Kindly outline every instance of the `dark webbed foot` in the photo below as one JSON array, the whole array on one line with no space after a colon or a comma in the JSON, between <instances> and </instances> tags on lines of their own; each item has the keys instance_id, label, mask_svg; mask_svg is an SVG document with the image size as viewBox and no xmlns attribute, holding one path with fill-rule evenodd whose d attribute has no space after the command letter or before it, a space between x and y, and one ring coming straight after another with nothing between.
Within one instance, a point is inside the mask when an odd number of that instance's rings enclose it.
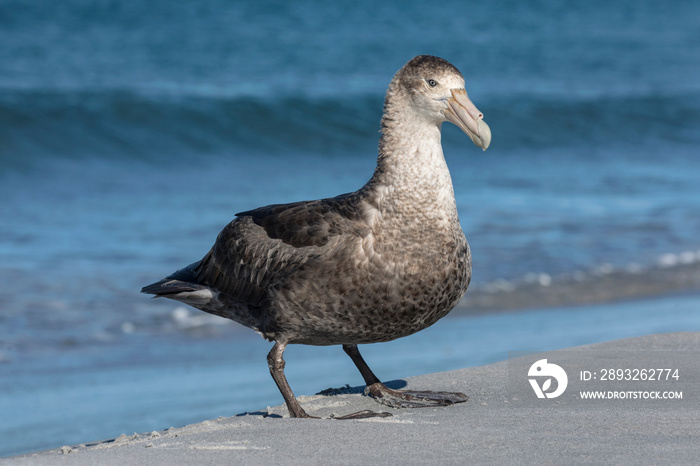
<instances>
[{"instance_id":1,"label":"dark webbed foot","mask_svg":"<svg viewBox=\"0 0 700 466\"><path fill-rule=\"evenodd\" d=\"M445 406L468 401L467 395L457 392L440 392L426 391L394 390L387 387L375 376L366 363L359 352L356 345L343 345L344 351L350 356L362 375L367 385L365 390L365 394L371 396L381 403L394 408L407 408L430 407Z\"/></svg>"},{"instance_id":2,"label":"dark webbed foot","mask_svg":"<svg viewBox=\"0 0 700 466\"><path fill-rule=\"evenodd\" d=\"M384 405L394 408L409 408L432 407L445 406L468 401L467 395L457 392L416 391L408 390L394 390L387 387L379 381L366 387L365 393Z\"/></svg>"},{"instance_id":3,"label":"dark webbed foot","mask_svg":"<svg viewBox=\"0 0 700 466\"><path fill-rule=\"evenodd\" d=\"M392 415L391 413L383 412L376 412L369 410L365 410L342 416L331 416L332 419L340 420L359 419L364 419L378 417L391 417Z\"/></svg>"}]
</instances>

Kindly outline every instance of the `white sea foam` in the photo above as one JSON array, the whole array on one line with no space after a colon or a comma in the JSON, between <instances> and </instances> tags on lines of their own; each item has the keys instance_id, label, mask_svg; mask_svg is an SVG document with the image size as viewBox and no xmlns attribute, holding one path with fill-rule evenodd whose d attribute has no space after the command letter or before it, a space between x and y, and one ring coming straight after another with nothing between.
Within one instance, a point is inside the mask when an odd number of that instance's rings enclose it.
<instances>
[{"instance_id":1,"label":"white sea foam","mask_svg":"<svg viewBox=\"0 0 700 466\"><path fill-rule=\"evenodd\" d=\"M181 306L174 309L171 314L171 317L175 324L179 329L187 329L201 327L211 325L228 325L233 322L214 315L213 315L198 311L191 311L184 307Z\"/></svg>"},{"instance_id":2,"label":"white sea foam","mask_svg":"<svg viewBox=\"0 0 700 466\"><path fill-rule=\"evenodd\" d=\"M670 267L675 266L678 262L678 257L676 254L670 253L660 255L657 261L658 265L662 267Z\"/></svg>"}]
</instances>

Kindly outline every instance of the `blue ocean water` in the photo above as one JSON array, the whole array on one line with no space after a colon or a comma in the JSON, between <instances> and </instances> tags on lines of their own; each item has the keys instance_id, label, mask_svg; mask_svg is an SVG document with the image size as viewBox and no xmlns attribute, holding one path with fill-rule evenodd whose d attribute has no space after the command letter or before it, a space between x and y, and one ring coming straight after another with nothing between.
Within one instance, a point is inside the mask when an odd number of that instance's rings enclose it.
<instances>
[{"instance_id":1,"label":"blue ocean water","mask_svg":"<svg viewBox=\"0 0 700 466\"><path fill-rule=\"evenodd\" d=\"M204 0L195 2L66 0L62 2L6 0L0 4L0 322L0 398L5 415L0 415L0 455L87 440L59 436L70 423L101 424L105 416L95 406L108 405L125 394L102 370L141 374L145 393L178 384L178 375L205 354L229 351L264 372L266 345L244 329L180 308L176 303L150 300L138 293L140 287L202 257L234 213L266 204L332 196L359 188L373 172L384 90L395 71L414 55L428 53L447 58L465 74L469 94L493 130L493 146L483 154L455 127L444 125L443 145L453 178L462 224L473 251L475 289L497 281L514 281L533 273L555 278L599 269L639 267L653 281L655 267L700 262L700 50L700 3L680 0L669 6L647 0L593 1L574 5L554 1L434 2L293 2ZM81 381L104 380L91 410L80 410L81 400L40 388L51 384L53 370L67 371ZM171 423L201 419L198 404L206 399L193 383L188 404L173 398ZM42 402L18 425L13 400L33 394ZM421 352L418 364L427 371L447 369L439 352ZM183 359L185 369L174 363L150 379L154 364L171 354ZM597 340L597 320L589 321L590 337L560 341L563 346ZM75 407L44 418L48 404ZM8 376L21 381L22 393L8 389ZM230 390L259 390L237 379ZM109 413L116 425L136 414ZM254 408L248 404L229 407L222 415ZM694 328L682 319L667 331ZM272 388L269 404L280 402L270 381L263 382Z\"/></svg>"}]
</instances>

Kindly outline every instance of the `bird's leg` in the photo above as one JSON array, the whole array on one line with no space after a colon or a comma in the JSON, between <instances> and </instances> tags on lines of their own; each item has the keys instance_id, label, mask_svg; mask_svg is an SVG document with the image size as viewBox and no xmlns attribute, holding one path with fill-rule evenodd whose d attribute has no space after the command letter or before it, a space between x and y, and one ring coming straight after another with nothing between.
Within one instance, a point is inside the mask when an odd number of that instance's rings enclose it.
<instances>
[{"instance_id":1,"label":"bird's leg","mask_svg":"<svg viewBox=\"0 0 700 466\"><path fill-rule=\"evenodd\" d=\"M282 343L276 342L267 357L270 372L282 395L288 408L291 417L300 418L315 418L306 413L295 397L285 377L284 372L285 362L283 358L283 353L286 347L286 343Z\"/></svg>"},{"instance_id":2,"label":"bird's leg","mask_svg":"<svg viewBox=\"0 0 700 466\"><path fill-rule=\"evenodd\" d=\"M283 353L286 348L286 343L276 342L267 357L269 369L274 380L283 396L291 417L298 418L319 418L307 414L295 397L285 377L284 372L285 362L283 358ZM359 419L371 417L382 417L391 416L391 413L377 413L367 410L343 416L333 418L336 419Z\"/></svg>"},{"instance_id":3,"label":"bird's leg","mask_svg":"<svg viewBox=\"0 0 700 466\"><path fill-rule=\"evenodd\" d=\"M368 387L381 382L371 370L364 360L359 351L357 345L343 345L343 349L346 353L352 360L356 366L359 370L364 379L366 384Z\"/></svg>"},{"instance_id":4,"label":"bird's leg","mask_svg":"<svg viewBox=\"0 0 700 466\"><path fill-rule=\"evenodd\" d=\"M445 406L468 401L468 397L464 394L459 392L440 392L426 391L394 390L387 387L375 376L362 357L356 345L343 345L344 351L348 354L359 370L367 385L365 393L371 396L381 403L394 408L409 408L426 407Z\"/></svg>"}]
</instances>

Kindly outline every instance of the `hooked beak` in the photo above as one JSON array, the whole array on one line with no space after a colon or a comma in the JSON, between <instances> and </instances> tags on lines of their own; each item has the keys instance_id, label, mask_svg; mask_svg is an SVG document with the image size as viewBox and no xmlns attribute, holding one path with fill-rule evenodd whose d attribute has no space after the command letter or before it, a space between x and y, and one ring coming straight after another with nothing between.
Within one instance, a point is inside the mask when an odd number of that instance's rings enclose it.
<instances>
[{"instance_id":1,"label":"hooked beak","mask_svg":"<svg viewBox=\"0 0 700 466\"><path fill-rule=\"evenodd\" d=\"M470 100L465 89L451 89L452 98L446 99L448 108L443 112L448 121L456 125L468 135L475 145L485 150L489 147L491 140L491 132L489 127L483 120L483 115Z\"/></svg>"}]
</instances>

